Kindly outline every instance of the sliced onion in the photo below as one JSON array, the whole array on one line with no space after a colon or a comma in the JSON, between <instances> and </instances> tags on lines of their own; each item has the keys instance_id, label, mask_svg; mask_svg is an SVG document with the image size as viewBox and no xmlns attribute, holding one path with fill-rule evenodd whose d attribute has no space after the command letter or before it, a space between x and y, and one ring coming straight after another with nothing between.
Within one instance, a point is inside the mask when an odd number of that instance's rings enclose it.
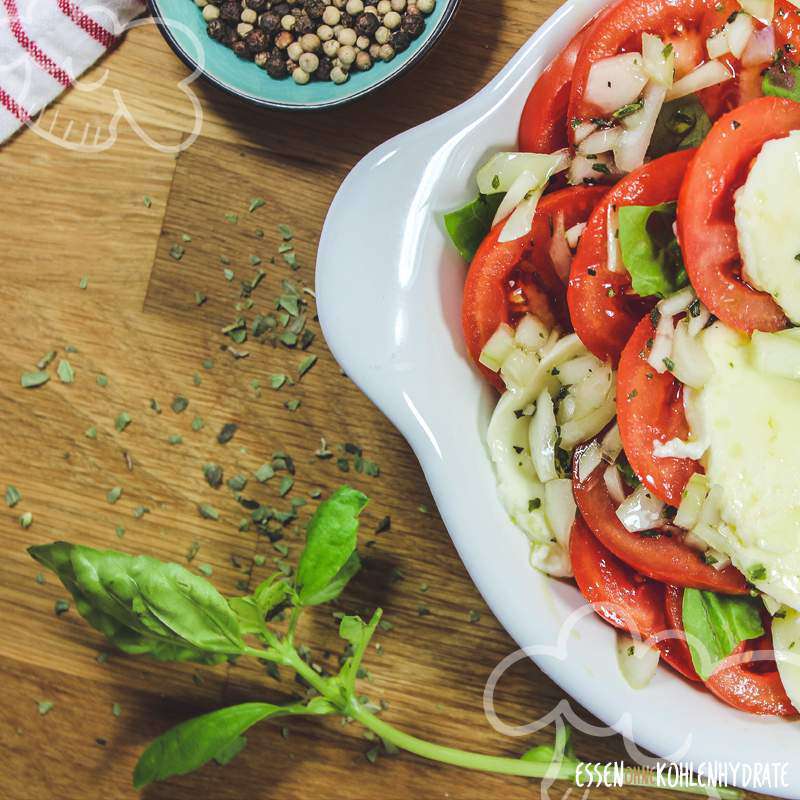
<instances>
[{"instance_id":1,"label":"sliced onion","mask_svg":"<svg viewBox=\"0 0 800 800\"><path fill-rule=\"evenodd\" d=\"M598 107L602 113L610 113L621 107L636 101L647 83L648 77L644 70L641 53L624 53L596 61L590 68L584 96L586 101Z\"/></svg>"},{"instance_id":2,"label":"sliced onion","mask_svg":"<svg viewBox=\"0 0 800 800\"><path fill-rule=\"evenodd\" d=\"M521 389L531 384L535 379L539 365L539 359L534 353L518 348L513 348L501 365L500 374L508 389Z\"/></svg>"},{"instance_id":3,"label":"sliced onion","mask_svg":"<svg viewBox=\"0 0 800 800\"><path fill-rule=\"evenodd\" d=\"M516 345L528 350L537 351L541 350L547 341L550 332L540 319L533 314L527 313L518 321L514 337Z\"/></svg>"},{"instance_id":4,"label":"sliced onion","mask_svg":"<svg viewBox=\"0 0 800 800\"><path fill-rule=\"evenodd\" d=\"M561 446L567 450L572 450L579 443L587 441L597 435L614 417L616 412L616 403L614 393L610 392L601 405L586 415L576 419L572 419L561 426Z\"/></svg>"},{"instance_id":5,"label":"sliced onion","mask_svg":"<svg viewBox=\"0 0 800 800\"><path fill-rule=\"evenodd\" d=\"M642 33L642 52L644 68L650 79L668 88L672 85L674 77L674 67L675 57L673 47L667 49L665 44L658 36L648 33Z\"/></svg>"},{"instance_id":6,"label":"sliced onion","mask_svg":"<svg viewBox=\"0 0 800 800\"><path fill-rule=\"evenodd\" d=\"M579 482L584 482L602 462L602 451L599 443L595 440L587 447L582 452L577 462L577 476Z\"/></svg>"},{"instance_id":7,"label":"sliced onion","mask_svg":"<svg viewBox=\"0 0 800 800\"><path fill-rule=\"evenodd\" d=\"M613 159L609 153L602 153L591 159L578 153L572 160L567 175L567 180L570 185L579 185L583 184L587 181L595 182L607 174L611 175L615 174L616 170ZM596 169L594 165L603 165L600 172Z\"/></svg>"},{"instance_id":8,"label":"sliced onion","mask_svg":"<svg viewBox=\"0 0 800 800\"><path fill-rule=\"evenodd\" d=\"M619 241L619 235L618 216L616 206L610 203L607 208L606 230L607 234L607 267L610 272L619 272L624 271L624 267L622 263L621 249Z\"/></svg>"},{"instance_id":9,"label":"sliced onion","mask_svg":"<svg viewBox=\"0 0 800 800\"><path fill-rule=\"evenodd\" d=\"M706 41L706 49L710 59L716 59L724 55L730 51L728 37L727 24L713 36L708 37Z\"/></svg>"},{"instance_id":10,"label":"sliced onion","mask_svg":"<svg viewBox=\"0 0 800 800\"><path fill-rule=\"evenodd\" d=\"M663 299L658 304L658 310L662 315L673 316L686 310L696 298L694 291L691 286L687 286L682 289Z\"/></svg>"},{"instance_id":11,"label":"sliced onion","mask_svg":"<svg viewBox=\"0 0 800 800\"><path fill-rule=\"evenodd\" d=\"M737 58L741 58L749 40L753 34L755 28L752 15L744 13L738 13L732 21L726 24L728 41L731 53Z\"/></svg>"},{"instance_id":12,"label":"sliced onion","mask_svg":"<svg viewBox=\"0 0 800 800\"><path fill-rule=\"evenodd\" d=\"M556 423L552 398L547 389L543 389L536 400L536 411L530 424L529 435L529 445L533 464L540 481L545 482L552 480L558 477L555 465L555 448L557 437Z\"/></svg>"},{"instance_id":13,"label":"sliced onion","mask_svg":"<svg viewBox=\"0 0 800 800\"><path fill-rule=\"evenodd\" d=\"M650 646L640 639L636 638L625 632L617 631L617 648L618 662L622 675L630 686L637 690L645 688L651 681L657 670L660 657L659 649Z\"/></svg>"},{"instance_id":14,"label":"sliced onion","mask_svg":"<svg viewBox=\"0 0 800 800\"><path fill-rule=\"evenodd\" d=\"M620 473L615 465L609 465L604 472L603 476L604 482L614 503L618 505L624 501L625 497L625 492L624 487Z\"/></svg>"},{"instance_id":15,"label":"sliced onion","mask_svg":"<svg viewBox=\"0 0 800 800\"><path fill-rule=\"evenodd\" d=\"M733 78L733 74L721 61L713 60L704 63L682 78L675 82L667 94L666 99L671 100L695 93L701 90Z\"/></svg>"},{"instance_id":16,"label":"sliced onion","mask_svg":"<svg viewBox=\"0 0 800 800\"><path fill-rule=\"evenodd\" d=\"M601 442L601 447L603 458L608 464L614 464L622 450L621 436L619 427L616 422L605 434Z\"/></svg>"},{"instance_id":17,"label":"sliced onion","mask_svg":"<svg viewBox=\"0 0 800 800\"><path fill-rule=\"evenodd\" d=\"M699 305L698 312L696 315L689 314L688 330L690 335L694 337L698 335L703 329L710 318L710 313L704 305L700 303Z\"/></svg>"},{"instance_id":18,"label":"sliced onion","mask_svg":"<svg viewBox=\"0 0 800 800\"><path fill-rule=\"evenodd\" d=\"M709 483L706 475L699 473L694 473L690 478L682 494L681 502L673 521L676 526L689 530L697 524L703 504L709 491Z\"/></svg>"},{"instance_id":19,"label":"sliced onion","mask_svg":"<svg viewBox=\"0 0 800 800\"><path fill-rule=\"evenodd\" d=\"M579 145L584 139L595 131L597 126L593 123L589 122L582 122L575 127L573 136L575 144Z\"/></svg>"},{"instance_id":20,"label":"sliced onion","mask_svg":"<svg viewBox=\"0 0 800 800\"><path fill-rule=\"evenodd\" d=\"M773 617L783 606L783 604L766 594L762 594L761 598L768 613Z\"/></svg>"},{"instance_id":21,"label":"sliced onion","mask_svg":"<svg viewBox=\"0 0 800 800\"><path fill-rule=\"evenodd\" d=\"M584 139L578 146L578 152L585 155L595 155L613 150L621 134L621 128L615 126L610 128L603 128L593 133Z\"/></svg>"},{"instance_id":22,"label":"sliced onion","mask_svg":"<svg viewBox=\"0 0 800 800\"><path fill-rule=\"evenodd\" d=\"M581 223L577 223L565 231L565 236L568 246L573 250L577 248L581 236L587 225L587 223L583 222Z\"/></svg>"},{"instance_id":23,"label":"sliced onion","mask_svg":"<svg viewBox=\"0 0 800 800\"><path fill-rule=\"evenodd\" d=\"M539 178L532 171L523 171L514 181L505 195L498 207L492 222L492 227L511 213L525 198L528 193L536 189L540 182Z\"/></svg>"},{"instance_id":24,"label":"sliced onion","mask_svg":"<svg viewBox=\"0 0 800 800\"><path fill-rule=\"evenodd\" d=\"M599 361L595 366L589 369L585 377L571 386L570 391L576 402L575 417L582 418L598 408L613 388L613 373L609 366Z\"/></svg>"},{"instance_id":25,"label":"sliced onion","mask_svg":"<svg viewBox=\"0 0 800 800\"><path fill-rule=\"evenodd\" d=\"M553 223L553 229L548 253L558 276L565 284L569 276L572 258L572 254L566 238L565 224L563 211L559 211L555 216Z\"/></svg>"},{"instance_id":26,"label":"sliced onion","mask_svg":"<svg viewBox=\"0 0 800 800\"><path fill-rule=\"evenodd\" d=\"M593 354L583 354L563 364L559 367L558 379L564 385L569 385L576 384L582 380L594 370L605 366Z\"/></svg>"},{"instance_id":27,"label":"sliced onion","mask_svg":"<svg viewBox=\"0 0 800 800\"><path fill-rule=\"evenodd\" d=\"M617 145L614 150L615 161L618 168L627 173L642 165L655 127L656 121L667 95L667 88L661 84L650 82L644 92L642 109L635 113L625 118L626 129L620 137Z\"/></svg>"},{"instance_id":28,"label":"sliced onion","mask_svg":"<svg viewBox=\"0 0 800 800\"><path fill-rule=\"evenodd\" d=\"M739 4L743 10L765 24L769 24L772 20L774 16L774 0L739 0ZM795 6L798 3L794 0L790 0Z\"/></svg>"},{"instance_id":29,"label":"sliced onion","mask_svg":"<svg viewBox=\"0 0 800 800\"><path fill-rule=\"evenodd\" d=\"M664 512L665 504L642 485L639 485L620 505L616 511L616 515L626 529L631 532L637 532L659 527L665 521Z\"/></svg>"},{"instance_id":30,"label":"sliced onion","mask_svg":"<svg viewBox=\"0 0 800 800\"><path fill-rule=\"evenodd\" d=\"M731 564L731 560L729 556L713 548L706 549L706 557L707 561L715 570L720 571L724 570Z\"/></svg>"},{"instance_id":31,"label":"sliced onion","mask_svg":"<svg viewBox=\"0 0 800 800\"><path fill-rule=\"evenodd\" d=\"M568 549L571 529L574 522L576 511L576 505L573 494L572 482L569 478L548 481L544 487L544 511L549 526L558 543L566 550Z\"/></svg>"},{"instance_id":32,"label":"sliced onion","mask_svg":"<svg viewBox=\"0 0 800 800\"><path fill-rule=\"evenodd\" d=\"M495 373L499 370L503 362L510 354L514 346L514 330L507 323L500 323L497 329L492 335L486 343L479 356L479 362Z\"/></svg>"},{"instance_id":33,"label":"sliced onion","mask_svg":"<svg viewBox=\"0 0 800 800\"><path fill-rule=\"evenodd\" d=\"M693 337L689 331L690 318L684 316L675 327L670 358L673 365L670 370L675 377L684 385L697 389L702 388L707 382L713 370L713 365L698 337Z\"/></svg>"},{"instance_id":34,"label":"sliced onion","mask_svg":"<svg viewBox=\"0 0 800 800\"><path fill-rule=\"evenodd\" d=\"M530 562L532 567L551 576L559 578L567 578L572 577L573 573L568 551L556 543L542 543L538 541L531 541Z\"/></svg>"},{"instance_id":35,"label":"sliced onion","mask_svg":"<svg viewBox=\"0 0 800 800\"><path fill-rule=\"evenodd\" d=\"M658 440L653 440L653 456L656 458L688 458L694 460L700 460L710 445L706 440L694 441L685 441L678 438L673 438L666 442L662 442Z\"/></svg>"},{"instance_id":36,"label":"sliced onion","mask_svg":"<svg viewBox=\"0 0 800 800\"><path fill-rule=\"evenodd\" d=\"M749 67L761 65L771 62L776 49L775 33L774 29L771 25L764 28L757 30L750 38L742 55L741 60L744 67Z\"/></svg>"},{"instance_id":37,"label":"sliced onion","mask_svg":"<svg viewBox=\"0 0 800 800\"><path fill-rule=\"evenodd\" d=\"M674 335L672 316L668 315L662 314L657 325L652 347L646 361L660 374L664 373L667 369L665 361L671 354Z\"/></svg>"},{"instance_id":38,"label":"sliced onion","mask_svg":"<svg viewBox=\"0 0 800 800\"><path fill-rule=\"evenodd\" d=\"M517 179L526 171L536 178L532 185L545 181L552 175L567 168L569 164L569 152L565 149L549 154L511 152L496 153L479 169L476 178L479 191L484 194L508 192Z\"/></svg>"},{"instance_id":39,"label":"sliced onion","mask_svg":"<svg viewBox=\"0 0 800 800\"><path fill-rule=\"evenodd\" d=\"M498 238L498 242L502 243L516 240L530 233L536 209L544 187L540 187L529 192L524 199L515 209L503 227Z\"/></svg>"}]
</instances>

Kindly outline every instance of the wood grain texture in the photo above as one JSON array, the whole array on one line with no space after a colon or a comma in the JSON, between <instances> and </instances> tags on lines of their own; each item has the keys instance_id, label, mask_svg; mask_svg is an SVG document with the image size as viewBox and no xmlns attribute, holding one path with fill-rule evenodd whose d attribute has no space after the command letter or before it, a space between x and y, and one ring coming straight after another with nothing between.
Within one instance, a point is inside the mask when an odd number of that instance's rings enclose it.
<instances>
[{"instance_id":1,"label":"wood grain texture","mask_svg":"<svg viewBox=\"0 0 800 800\"><path fill-rule=\"evenodd\" d=\"M201 464L212 461L250 478L247 493L280 506L348 480L371 496L360 536L366 567L339 605L341 610L367 612L380 604L395 628L379 634L366 662L371 676L363 691L388 703L387 719L418 735L486 752L513 755L549 736L544 732L521 742L497 735L484 720L480 696L489 671L515 646L489 613L457 557L408 445L335 365L320 335L310 294L308 329L317 335L309 349L320 361L298 382L299 350L246 341L247 358L234 359L220 330L236 316L241 280L253 277L252 255L267 272L246 315L272 308L284 277L312 289L315 245L328 203L350 166L376 144L461 102L486 83L558 4L552 0L466 0L450 30L425 63L373 98L325 114L291 115L248 109L206 85L194 84L204 111L202 137L178 157L152 148L123 124L113 147L98 155L84 155L25 130L0 151L0 187L4 195L0 304L5 314L0 382L3 443L0 453L0 483L17 485L24 498L15 509L0 509L4 555L0 562L0 752L0 785L6 800L132 798L130 771L147 740L183 718L246 698L286 699L296 692L289 675L276 682L253 663L218 668L155 664L114 653L72 610L56 618L53 604L66 594L49 574L41 586L26 546L59 538L185 562L187 551L199 547L191 565L209 564L220 590L233 593L265 576L278 554L266 538L237 530L242 511L226 488L212 489L203 480ZM227 770L213 767L147 790L145 798L329 797L529 798L536 782L470 774L400 755L368 763L364 753L373 746L355 726L294 720L253 730L246 750ZM152 26L142 26L85 78L107 80L97 92L68 92L47 115L56 137L89 127L107 132L116 89L153 141L174 146L192 130L192 108L177 86L187 73ZM530 663L522 663L502 683L500 705L505 717L522 722L552 708L564 694ZM75 366L76 381L27 391L18 377L51 348ZM306 618L301 633L319 664L333 666L342 648L328 610ZM313 455L323 436L335 453L344 442L356 443L382 468L379 479L348 471ZM277 450L291 454L297 463L296 482L287 499L278 498L276 480L260 485L251 474ZM624 757L621 740L578 737L577 752L595 761ZM292 271L279 254L278 222L292 226L299 270ZM225 446L215 436L227 421L239 424L236 436ZM299 550L300 524L286 530L291 560ZM199 517L197 504L210 503L221 512L219 522ZM283 372L297 382L273 392L268 377ZM113 419L124 409L134 420L123 433L116 432ZM189 408L177 415L169 405L178 393L189 398ZM625 790L625 797L667 798L668 793ZM34 524L25 531L16 520L22 511L32 511ZM119 502L110 505L105 496L112 485L124 488ZM250 214L247 205L254 196L265 197L267 205ZM36 703L47 698L56 704L46 716L39 715ZM393 520L388 533L373 532L385 514ZM219 257L228 259L235 278L227 280ZM610 789L592 791L593 798L620 796ZM180 261L169 255L175 243L186 249ZM294 413L283 406L290 397L302 400ZM204 420L202 431L191 430L196 415ZM301 524L314 507L300 508ZM195 290L209 298L198 307ZM137 505L150 511L136 520Z\"/></svg>"}]
</instances>

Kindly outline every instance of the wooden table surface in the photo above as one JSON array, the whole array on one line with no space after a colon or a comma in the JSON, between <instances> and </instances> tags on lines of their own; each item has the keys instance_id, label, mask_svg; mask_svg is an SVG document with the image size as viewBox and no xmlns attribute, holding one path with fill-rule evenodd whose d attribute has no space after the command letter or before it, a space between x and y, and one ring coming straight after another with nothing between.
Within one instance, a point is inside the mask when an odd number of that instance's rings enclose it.
<instances>
[{"instance_id":1,"label":"wooden table surface","mask_svg":"<svg viewBox=\"0 0 800 800\"><path fill-rule=\"evenodd\" d=\"M187 74L151 24L135 29L85 80L106 79L95 91L70 91L47 113L56 135L77 139L86 125L106 133L118 95L159 150L121 121L115 145L101 154L84 154L25 130L0 150L0 191L3 195L2 256L3 359L0 363L0 411L3 421L0 485L16 485L24 498L13 510L2 505L0 528L5 556L0 561L0 686L0 786L6 800L132 798L131 770L146 741L180 720L234 701L290 696L292 680L275 681L253 664L213 668L156 664L116 653L72 609L57 617L53 605L67 594L49 573L42 585L25 547L58 538L186 562L187 551L197 550L192 566L211 565L217 587L230 594L264 576L279 555L265 538L237 530L241 512L228 489L210 489L200 472L203 462L219 462L227 475L251 472L281 450L298 464L290 497L305 498L317 487L329 492L345 479L371 496L360 538L367 565L339 605L348 612L382 607L394 630L380 632L366 662L372 679L364 690L389 704L384 718L417 735L490 753L516 755L550 734L515 741L492 731L482 714L482 689L491 669L515 646L489 613L455 553L409 446L338 368L323 342L310 294L308 329L316 335L307 351L245 342L248 359L233 358L219 329L235 319L241 279L253 276L250 256L260 257L268 275L253 294L255 310L269 310L285 278L313 288L315 247L327 206L348 169L375 145L464 101L487 82L558 4L555 0L465 0L454 22L425 63L372 98L325 114L293 115L253 110L201 83L192 84L204 110L201 137L178 156L169 151L193 129L193 108L178 84ZM371 762L364 756L374 745L355 728L338 722L293 720L284 726L266 724L248 733L249 747L227 768L213 767L148 789L146 798L336 797L529 798L537 787L530 781L474 774L398 754ZM517 666L501 685L500 709L511 720L529 720L553 707L564 693L527 661ZM340 646L328 609L310 614L301 631L317 662L334 665ZM76 381L23 390L19 377L50 349L73 364ZM339 448L349 441L381 467L377 478L338 469ZM578 754L592 761L625 756L621 740L578 737ZM278 224L291 225L298 269L293 272L279 254ZM271 374L295 376L307 352L320 358L303 380L273 391ZM280 503L275 480L261 486L251 478L248 491L262 501ZM240 429L226 447L215 441L221 425L233 421ZM337 456L330 461L314 457L322 436ZM198 516L199 502L219 508L218 522ZM115 431L114 419L123 410L134 420L122 434ZM179 393L189 399L188 410L176 415L169 406ZM623 790L626 797L669 797L667 792ZM297 553L297 532L288 531L289 561ZM105 498L113 485L125 490L116 505ZM392 528L376 535L377 522L389 514ZM32 511L32 527L21 528L18 514ZM264 197L267 205L249 213L252 197ZM597 789L592 797L620 796L616 789ZM45 716L36 707L43 699L56 704ZM176 243L186 250L179 261L169 254ZM223 256L236 276L230 282L223 273ZM292 412L283 404L296 397L302 405ZM205 421L201 431L191 429L195 416ZM305 520L314 502L299 510ZM194 292L208 296L198 307Z\"/></svg>"}]
</instances>

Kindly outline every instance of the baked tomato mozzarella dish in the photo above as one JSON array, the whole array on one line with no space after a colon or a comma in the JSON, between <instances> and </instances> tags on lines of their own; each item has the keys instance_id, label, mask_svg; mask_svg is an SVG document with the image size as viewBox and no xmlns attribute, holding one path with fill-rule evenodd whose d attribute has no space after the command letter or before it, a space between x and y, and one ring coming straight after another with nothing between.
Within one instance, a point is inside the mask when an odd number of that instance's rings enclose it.
<instances>
[{"instance_id":1,"label":"baked tomato mozzarella dish","mask_svg":"<svg viewBox=\"0 0 800 800\"><path fill-rule=\"evenodd\" d=\"M447 232L469 265L463 296L463 333L475 366L500 395L486 433L501 500L511 519L529 537L531 565L557 578L572 579L599 615L620 630L619 663L632 685L645 685L660 661L742 712L795 717L800 705L800 324L800 0L617 0L581 29L534 85L521 116L518 152L498 152L477 170L477 198L445 217Z\"/></svg>"}]
</instances>

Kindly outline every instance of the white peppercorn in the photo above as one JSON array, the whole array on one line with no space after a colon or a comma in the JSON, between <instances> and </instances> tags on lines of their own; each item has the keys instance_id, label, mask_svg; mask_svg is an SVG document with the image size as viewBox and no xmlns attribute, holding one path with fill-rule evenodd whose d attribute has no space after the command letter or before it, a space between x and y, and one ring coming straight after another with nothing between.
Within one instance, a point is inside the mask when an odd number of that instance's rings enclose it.
<instances>
[{"instance_id":1,"label":"white peppercorn","mask_svg":"<svg viewBox=\"0 0 800 800\"><path fill-rule=\"evenodd\" d=\"M376 5L378 15L382 17L382 16L391 11L391 5L390 0L380 0Z\"/></svg>"},{"instance_id":2,"label":"white peppercorn","mask_svg":"<svg viewBox=\"0 0 800 800\"><path fill-rule=\"evenodd\" d=\"M341 45L352 46L356 44L357 34L352 28L344 28L336 34L338 40Z\"/></svg>"},{"instance_id":3,"label":"white peppercorn","mask_svg":"<svg viewBox=\"0 0 800 800\"><path fill-rule=\"evenodd\" d=\"M372 64L372 60L370 56L367 52L361 52L357 53L355 63L355 68L361 71L365 71L371 68Z\"/></svg>"},{"instance_id":4,"label":"white peppercorn","mask_svg":"<svg viewBox=\"0 0 800 800\"><path fill-rule=\"evenodd\" d=\"M356 55L355 49L349 45L344 45L340 47L337 55L341 63L348 66L354 62Z\"/></svg>"},{"instance_id":5,"label":"white peppercorn","mask_svg":"<svg viewBox=\"0 0 800 800\"><path fill-rule=\"evenodd\" d=\"M220 14L219 7L209 4L204 7L203 6L202 15L205 21L210 22L219 18Z\"/></svg>"},{"instance_id":6,"label":"white peppercorn","mask_svg":"<svg viewBox=\"0 0 800 800\"><path fill-rule=\"evenodd\" d=\"M253 9L245 8L241 14L241 21L245 23L252 24L254 25L256 23L258 15Z\"/></svg>"},{"instance_id":7,"label":"white peppercorn","mask_svg":"<svg viewBox=\"0 0 800 800\"><path fill-rule=\"evenodd\" d=\"M368 5L364 7L364 9L363 13L370 13L376 15L378 14L377 9L374 5Z\"/></svg>"},{"instance_id":8,"label":"white peppercorn","mask_svg":"<svg viewBox=\"0 0 800 800\"><path fill-rule=\"evenodd\" d=\"M340 10L344 9L346 4L346 0L332 0L333 4L336 8Z\"/></svg>"},{"instance_id":9,"label":"white peppercorn","mask_svg":"<svg viewBox=\"0 0 800 800\"><path fill-rule=\"evenodd\" d=\"M254 29L254 25L247 23L239 23L236 28L236 31L239 37L243 38Z\"/></svg>"},{"instance_id":10,"label":"white peppercorn","mask_svg":"<svg viewBox=\"0 0 800 800\"><path fill-rule=\"evenodd\" d=\"M397 12L401 12L405 9L406 5L406 0L390 0L391 9Z\"/></svg>"},{"instance_id":11,"label":"white peppercorn","mask_svg":"<svg viewBox=\"0 0 800 800\"><path fill-rule=\"evenodd\" d=\"M375 32L374 37L375 41L380 45L383 45L390 41L391 34L388 28L384 26L380 26Z\"/></svg>"},{"instance_id":12,"label":"white peppercorn","mask_svg":"<svg viewBox=\"0 0 800 800\"><path fill-rule=\"evenodd\" d=\"M339 66L334 66L331 71L330 76L331 81L335 84L341 84L347 81L349 75Z\"/></svg>"},{"instance_id":13,"label":"white peppercorn","mask_svg":"<svg viewBox=\"0 0 800 800\"><path fill-rule=\"evenodd\" d=\"M197 7L201 8L201 9L205 7L208 3L208 0L194 0Z\"/></svg>"},{"instance_id":14,"label":"white peppercorn","mask_svg":"<svg viewBox=\"0 0 800 800\"><path fill-rule=\"evenodd\" d=\"M304 52L299 42L294 41L288 46L287 50L287 54L290 59L296 62Z\"/></svg>"},{"instance_id":15,"label":"white peppercorn","mask_svg":"<svg viewBox=\"0 0 800 800\"><path fill-rule=\"evenodd\" d=\"M424 14L428 14L432 13L435 8L436 0L416 0L416 5L420 12Z\"/></svg>"},{"instance_id":16,"label":"white peppercorn","mask_svg":"<svg viewBox=\"0 0 800 800\"><path fill-rule=\"evenodd\" d=\"M322 46L323 51L326 56L330 58L334 58L337 54L340 47L339 42L335 39L331 39L324 42Z\"/></svg>"},{"instance_id":17,"label":"white peppercorn","mask_svg":"<svg viewBox=\"0 0 800 800\"><path fill-rule=\"evenodd\" d=\"M334 35L338 37L339 32L344 29L345 26L341 24L337 24L332 28Z\"/></svg>"},{"instance_id":18,"label":"white peppercorn","mask_svg":"<svg viewBox=\"0 0 800 800\"><path fill-rule=\"evenodd\" d=\"M322 24L317 30L317 35L322 42L325 42L333 38L334 34L332 27L326 24Z\"/></svg>"},{"instance_id":19,"label":"white peppercorn","mask_svg":"<svg viewBox=\"0 0 800 800\"><path fill-rule=\"evenodd\" d=\"M384 44L380 46L379 57L384 61L388 61L392 59L395 55L395 51L393 47L389 44Z\"/></svg>"},{"instance_id":20,"label":"white peppercorn","mask_svg":"<svg viewBox=\"0 0 800 800\"><path fill-rule=\"evenodd\" d=\"M300 67L298 66L294 68L291 74L293 79L296 84L303 85L308 83L310 79L310 74Z\"/></svg>"},{"instance_id":21,"label":"white peppercorn","mask_svg":"<svg viewBox=\"0 0 800 800\"><path fill-rule=\"evenodd\" d=\"M333 6L327 6L323 13L322 19L325 24L331 26L338 24L341 18L341 13L339 9Z\"/></svg>"},{"instance_id":22,"label":"white peppercorn","mask_svg":"<svg viewBox=\"0 0 800 800\"><path fill-rule=\"evenodd\" d=\"M300 56L298 61L300 68L309 74L315 73L319 65L319 59L317 55L311 52L305 52Z\"/></svg>"},{"instance_id":23,"label":"white peppercorn","mask_svg":"<svg viewBox=\"0 0 800 800\"><path fill-rule=\"evenodd\" d=\"M281 17L281 27L287 31L291 31L294 27L296 23L296 18L293 16L288 14Z\"/></svg>"},{"instance_id":24,"label":"white peppercorn","mask_svg":"<svg viewBox=\"0 0 800 800\"><path fill-rule=\"evenodd\" d=\"M362 12L364 7L364 4L362 0L347 0L345 8L346 12L352 16L356 16Z\"/></svg>"},{"instance_id":25,"label":"white peppercorn","mask_svg":"<svg viewBox=\"0 0 800 800\"><path fill-rule=\"evenodd\" d=\"M302 47L305 52L316 52L321 47L321 40L315 33L307 33L302 36L299 41Z\"/></svg>"},{"instance_id":26,"label":"white peppercorn","mask_svg":"<svg viewBox=\"0 0 800 800\"><path fill-rule=\"evenodd\" d=\"M370 44L370 39L366 36L359 36L356 41L356 47L360 50L367 50Z\"/></svg>"},{"instance_id":27,"label":"white peppercorn","mask_svg":"<svg viewBox=\"0 0 800 800\"><path fill-rule=\"evenodd\" d=\"M400 26L402 20L401 15L397 12L392 10L385 14L383 20L383 25L390 30L394 30Z\"/></svg>"}]
</instances>

